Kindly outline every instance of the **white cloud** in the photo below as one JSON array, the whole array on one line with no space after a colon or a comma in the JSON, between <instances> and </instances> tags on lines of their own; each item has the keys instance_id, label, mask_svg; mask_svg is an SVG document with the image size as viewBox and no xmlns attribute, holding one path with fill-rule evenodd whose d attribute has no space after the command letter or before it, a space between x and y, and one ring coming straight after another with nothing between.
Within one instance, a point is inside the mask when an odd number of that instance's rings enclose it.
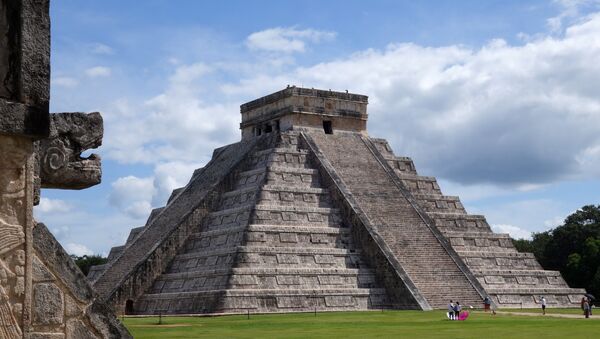
<instances>
[{"instance_id":1,"label":"white cloud","mask_svg":"<svg viewBox=\"0 0 600 339\"><path fill-rule=\"evenodd\" d=\"M565 218L557 216L555 217L544 221L544 226L549 229L554 228L564 223Z\"/></svg>"},{"instance_id":2,"label":"white cloud","mask_svg":"<svg viewBox=\"0 0 600 339\"><path fill-rule=\"evenodd\" d=\"M67 253L78 256L89 255L95 254L93 252L93 251L84 245L76 243L67 243L64 247Z\"/></svg>"},{"instance_id":3,"label":"white cloud","mask_svg":"<svg viewBox=\"0 0 600 339\"><path fill-rule=\"evenodd\" d=\"M130 217L141 220L147 218L152 208L164 205L174 189L184 186L188 183L194 170L200 167L200 164L194 163L172 162L156 164L154 171L154 176L143 178L132 176L123 177L118 179L112 183L112 189L109 200L112 205Z\"/></svg>"},{"instance_id":4,"label":"white cloud","mask_svg":"<svg viewBox=\"0 0 600 339\"><path fill-rule=\"evenodd\" d=\"M478 49L458 45L429 47L409 43L391 44L385 50L367 49L346 58L299 68L284 74L260 74L246 78L228 87L228 92L240 95L262 95L289 83L318 88L329 88L367 94L370 98L369 130L371 135L387 138L401 155L413 156L421 173L433 175L463 184L515 185L524 189L566 178L582 177L587 170L578 165L576 156L583 153L587 162L595 161L600 155L591 151L600 145L600 98L597 90L600 68L597 58L600 53L600 13L595 13L568 27L562 37L546 36L522 45L511 45L502 40L494 40Z\"/></svg>"},{"instance_id":5,"label":"white cloud","mask_svg":"<svg viewBox=\"0 0 600 339\"><path fill-rule=\"evenodd\" d=\"M477 49L457 45L430 47L408 43L392 44L381 50L367 49L343 58L306 67L262 68L258 65L217 63L177 64L163 91L140 104L117 99L111 108L104 109L106 130L104 155L123 163L159 163L164 162L205 163L214 148L239 140L239 104L282 88L289 84L303 84L308 87L343 90L370 95L369 130L371 135L388 139L398 154L412 156L420 172L463 186L483 185L535 190L557 180L588 178L599 174L593 170L600 161L600 100L597 94L597 81L600 77L600 14L596 13L567 27L563 36L543 35L522 45L512 45L501 39L496 39ZM231 77L239 79L239 73L252 75L234 81L223 80ZM276 32L300 30L278 28ZM314 33L297 33L304 38Z\"/></svg>"},{"instance_id":6,"label":"white cloud","mask_svg":"<svg viewBox=\"0 0 600 339\"><path fill-rule=\"evenodd\" d=\"M90 46L91 48L91 52L95 54L106 55L110 55L114 54L114 49L107 45L100 43L95 43Z\"/></svg>"},{"instance_id":7,"label":"white cloud","mask_svg":"<svg viewBox=\"0 0 600 339\"><path fill-rule=\"evenodd\" d=\"M85 70L85 74L89 77L92 78L105 77L109 77L111 74L111 70L109 67L101 66L94 66L96 67L92 67Z\"/></svg>"},{"instance_id":8,"label":"white cloud","mask_svg":"<svg viewBox=\"0 0 600 339\"><path fill-rule=\"evenodd\" d=\"M34 207L34 211L37 213L51 214L52 213L60 213L69 212L72 208L72 206L63 200L46 198L41 196L39 205Z\"/></svg>"},{"instance_id":9,"label":"white cloud","mask_svg":"<svg viewBox=\"0 0 600 339\"><path fill-rule=\"evenodd\" d=\"M130 217L140 219L148 216L151 210L151 202L152 197L155 193L155 189L153 185L153 180L151 177L147 178L140 178L133 176L126 176L118 179L111 184L112 190L109 197L109 201L112 206L116 207L123 212L129 215Z\"/></svg>"},{"instance_id":10,"label":"white cloud","mask_svg":"<svg viewBox=\"0 0 600 339\"><path fill-rule=\"evenodd\" d=\"M498 224L496 225L492 225L492 227L495 232L502 233L508 233L512 238L517 239L531 239L531 231L526 230L516 226L504 224Z\"/></svg>"},{"instance_id":11,"label":"white cloud","mask_svg":"<svg viewBox=\"0 0 600 339\"><path fill-rule=\"evenodd\" d=\"M51 80L51 85L55 86L59 86L67 88L72 88L78 85L78 80L74 78L68 77L53 77Z\"/></svg>"},{"instance_id":12,"label":"white cloud","mask_svg":"<svg viewBox=\"0 0 600 339\"><path fill-rule=\"evenodd\" d=\"M569 208L562 202L549 199L539 199L519 200L514 196L506 199L509 202L493 202L490 204L481 203L478 208L471 206L466 206L467 210L473 214L485 214L486 218L491 225L513 225L529 232L542 232L548 229L547 221L549 215L567 215Z\"/></svg>"},{"instance_id":13,"label":"white cloud","mask_svg":"<svg viewBox=\"0 0 600 339\"><path fill-rule=\"evenodd\" d=\"M547 24L550 30L555 33L561 33L563 29L566 22L578 19L581 15L582 9L597 9L600 5L600 0L554 0L554 3L558 5L561 9L560 13L557 16L547 19Z\"/></svg>"},{"instance_id":14,"label":"white cloud","mask_svg":"<svg viewBox=\"0 0 600 339\"><path fill-rule=\"evenodd\" d=\"M119 114L105 115L106 133L104 147L106 155L123 163L156 163L167 162L206 163L213 149L235 141L239 138L239 101L229 102L207 102L214 95L212 86L205 81L214 69L202 63L195 64L177 66L165 90L139 106L126 104L122 100L115 104L112 111Z\"/></svg>"},{"instance_id":15,"label":"white cloud","mask_svg":"<svg viewBox=\"0 0 600 339\"><path fill-rule=\"evenodd\" d=\"M306 46L308 42L317 43L334 39L336 35L336 32L321 31L310 29L301 30L291 27L278 27L266 29L258 32L251 33L246 40L246 45L253 50L262 50L272 52L281 52L285 53L302 52L306 51Z\"/></svg>"},{"instance_id":16,"label":"white cloud","mask_svg":"<svg viewBox=\"0 0 600 339\"><path fill-rule=\"evenodd\" d=\"M159 164L155 167L153 184L154 184L156 194L153 199L153 205L158 206L164 204L171 194L174 189L182 187L188 183L194 170L202 166L196 163L170 162L168 163L163 163Z\"/></svg>"}]
</instances>

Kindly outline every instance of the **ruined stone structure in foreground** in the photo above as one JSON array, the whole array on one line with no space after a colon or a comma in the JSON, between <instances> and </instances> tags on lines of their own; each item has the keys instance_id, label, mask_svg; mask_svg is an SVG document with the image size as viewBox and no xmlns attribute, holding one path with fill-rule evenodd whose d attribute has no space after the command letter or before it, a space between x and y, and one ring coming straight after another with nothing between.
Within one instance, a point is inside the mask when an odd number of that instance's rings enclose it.
<instances>
[{"instance_id":1,"label":"ruined stone structure in foreground","mask_svg":"<svg viewBox=\"0 0 600 339\"><path fill-rule=\"evenodd\" d=\"M367 97L362 95L291 87L240 106L242 141L215 150L211 161L205 167L195 171L189 183L173 192L166 206L153 211L144 227L133 228L126 244L111 250L109 264L93 268L89 276L101 297L118 310L138 314L164 314L242 312L281 312L319 310L360 310L377 308L423 309L444 308L450 299L478 307L487 295L500 307L533 307L543 295L550 305L575 305L585 291L568 287L558 272L543 270L531 253L517 253L508 234L494 234L483 216L468 214L457 197L443 195L435 178L418 175L410 158L395 156L386 141L369 137L367 133Z\"/></svg>"},{"instance_id":2,"label":"ruined stone structure in foreground","mask_svg":"<svg viewBox=\"0 0 600 339\"><path fill-rule=\"evenodd\" d=\"M81 158L81 152L100 145L103 134L102 119L99 113L71 113L49 114L50 78L50 28L48 0L0 0L0 339L89 339L132 338L112 312L99 298L79 269L44 225L33 220L32 208L39 200L40 188L82 189L100 183L100 157Z\"/></svg>"}]
</instances>

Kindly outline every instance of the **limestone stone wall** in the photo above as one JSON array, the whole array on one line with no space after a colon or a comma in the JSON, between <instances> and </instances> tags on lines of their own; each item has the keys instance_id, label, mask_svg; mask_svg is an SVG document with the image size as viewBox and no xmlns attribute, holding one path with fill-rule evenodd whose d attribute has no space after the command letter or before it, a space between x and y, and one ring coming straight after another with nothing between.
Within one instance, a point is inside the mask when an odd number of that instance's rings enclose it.
<instances>
[{"instance_id":1,"label":"limestone stone wall","mask_svg":"<svg viewBox=\"0 0 600 339\"><path fill-rule=\"evenodd\" d=\"M416 202L429 217L435 226L444 236L486 292L499 307L538 307L541 296L545 296L550 305L577 306L585 290L570 288L562 278L559 272L543 270L532 253L519 253L515 248L508 234L493 233L484 216L468 214L457 197L443 195L435 178L419 176L410 158L395 156L387 141L380 139L372 139L378 152L394 170L394 173L413 196Z\"/></svg>"},{"instance_id":2,"label":"limestone stone wall","mask_svg":"<svg viewBox=\"0 0 600 339\"><path fill-rule=\"evenodd\" d=\"M32 235L33 221L32 217L33 193L31 177L32 171L32 142L27 138L0 135L0 199L0 337L7 338L20 338L26 330L30 329L32 324L32 312L31 308L32 292L32 273L33 251L30 240Z\"/></svg>"},{"instance_id":3,"label":"limestone stone wall","mask_svg":"<svg viewBox=\"0 0 600 339\"><path fill-rule=\"evenodd\" d=\"M0 0L0 339L30 338L35 339L116 338L130 338L129 333L99 299L71 259L45 227L33 221L34 192L41 182L34 179L35 170L40 164L33 144L50 136L49 92L50 78L50 24L48 0ZM79 134L84 138L86 129L82 128ZM77 178L77 171L73 171L72 178ZM75 124L70 128L80 127Z\"/></svg>"},{"instance_id":4,"label":"limestone stone wall","mask_svg":"<svg viewBox=\"0 0 600 339\"><path fill-rule=\"evenodd\" d=\"M268 129L286 131L301 126L305 127L323 129L323 121L328 121L332 123L334 129L338 129L366 133L367 109L368 98L363 95L296 87L292 86L280 91L244 104L241 107L242 121L240 125L242 132L242 139L247 139L265 133Z\"/></svg>"}]
</instances>

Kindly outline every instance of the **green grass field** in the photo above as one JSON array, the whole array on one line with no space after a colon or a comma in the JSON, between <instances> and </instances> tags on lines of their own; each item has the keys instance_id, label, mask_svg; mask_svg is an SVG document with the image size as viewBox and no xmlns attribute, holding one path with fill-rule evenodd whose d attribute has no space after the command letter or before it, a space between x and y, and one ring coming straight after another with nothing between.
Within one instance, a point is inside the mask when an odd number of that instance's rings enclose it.
<instances>
[{"instance_id":1,"label":"green grass field","mask_svg":"<svg viewBox=\"0 0 600 339\"><path fill-rule=\"evenodd\" d=\"M393 338L445 338L449 339L466 338L600 338L600 321L592 319L569 319L545 317L498 315L494 316L478 312L472 313L467 321L448 321L443 311L422 312L418 311L387 311L385 312L348 312L318 313L316 317L312 313L298 314L251 315L249 320L244 316L198 317L162 317L163 325L157 325L159 318L126 318L124 322L135 338L158 338L162 339L175 338Z\"/></svg>"},{"instance_id":2,"label":"green grass field","mask_svg":"<svg viewBox=\"0 0 600 339\"><path fill-rule=\"evenodd\" d=\"M583 313L581 309L577 308L547 308L546 311L547 314L563 314L582 315ZM542 313L541 308L529 309L520 309L517 308L513 309L503 309L503 311L508 312L513 312L534 313ZM600 310L595 308L594 309L595 312L600 312Z\"/></svg>"}]
</instances>

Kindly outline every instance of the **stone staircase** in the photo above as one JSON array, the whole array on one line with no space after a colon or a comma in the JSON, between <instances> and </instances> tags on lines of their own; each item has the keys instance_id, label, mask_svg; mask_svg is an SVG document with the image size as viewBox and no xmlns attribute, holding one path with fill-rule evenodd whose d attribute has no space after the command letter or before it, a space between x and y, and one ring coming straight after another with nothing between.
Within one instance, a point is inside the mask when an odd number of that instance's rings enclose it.
<instances>
[{"instance_id":1,"label":"stone staircase","mask_svg":"<svg viewBox=\"0 0 600 339\"><path fill-rule=\"evenodd\" d=\"M500 307L538 307L540 296L545 296L549 305L563 306L576 306L585 290L569 288L557 271L544 271L532 253L519 253L515 248L509 235L493 233L484 216L468 215L458 197L443 195L435 178L418 175L411 159L407 157L395 157L386 140L380 139L371 139L398 177L411 192L421 206L433 220L436 226L444 235L484 288Z\"/></svg>"},{"instance_id":2,"label":"stone staircase","mask_svg":"<svg viewBox=\"0 0 600 339\"><path fill-rule=\"evenodd\" d=\"M125 245L111 248L108 264L93 267L88 276L102 296L115 305L130 305L126 312L142 314L173 314L355 310L374 308L445 308L450 299L480 308L483 295L490 295L496 304L503 307L537 307L537 301L543 294L550 305L575 306L584 290L569 288L558 272L543 270L532 254L516 252L509 235L493 233L484 217L467 213L458 197L443 195L435 178L418 175L411 158L395 156L385 140L368 138L356 133L325 134L321 131L289 131L257 140L255 144L233 144L216 150L210 163L204 168L196 170L189 184L173 191L166 206L153 210L145 226L132 229Z\"/></svg>"},{"instance_id":3,"label":"stone staircase","mask_svg":"<svg viewBox=\"0 0 600 339\"><path fill-rule=\"evenodd\" d=\"M379 234L386 242L412 281L433 308L444 308L450 300L458 300L465 305L480 305L482 298L443 245L391 177L384 169L375 156L358 134L349 134L326 135L322 133L310 132L310 136L337 173ZM422 200L427 208L431 209L438 202L431 197L440 191L434 178L417 177L414 171L414 165L404 159L393 159L398 160L395 166L411 173L412 181L405 184L420 190ZM443 201L445 207L459 213L464 211L457 199L449 197Z\"/></svg>"},{"instance_id":4,"label":"stone staircase","mask_svg":"<svg viewBox=\"0 0 600 339\"><path fill-rule=\"evenodd\" d=\"M297 135L282 135L284 140L268 149L258 150L248 155L245 168L236 177L233 189L221 195L219 207L204 218L197 229L186 241L165 272L157 278L151 288L135 302L134 312L142 314L206 313L303 311L318 310L359 310L390 307L385 289L378 284L374 272L363 259L361 251L354 243L348 227L343 222L338 210L333 207L329 191L322 187L319 173L311 166L307 151L298 148Z\"/></svg>"}]
</instances>

